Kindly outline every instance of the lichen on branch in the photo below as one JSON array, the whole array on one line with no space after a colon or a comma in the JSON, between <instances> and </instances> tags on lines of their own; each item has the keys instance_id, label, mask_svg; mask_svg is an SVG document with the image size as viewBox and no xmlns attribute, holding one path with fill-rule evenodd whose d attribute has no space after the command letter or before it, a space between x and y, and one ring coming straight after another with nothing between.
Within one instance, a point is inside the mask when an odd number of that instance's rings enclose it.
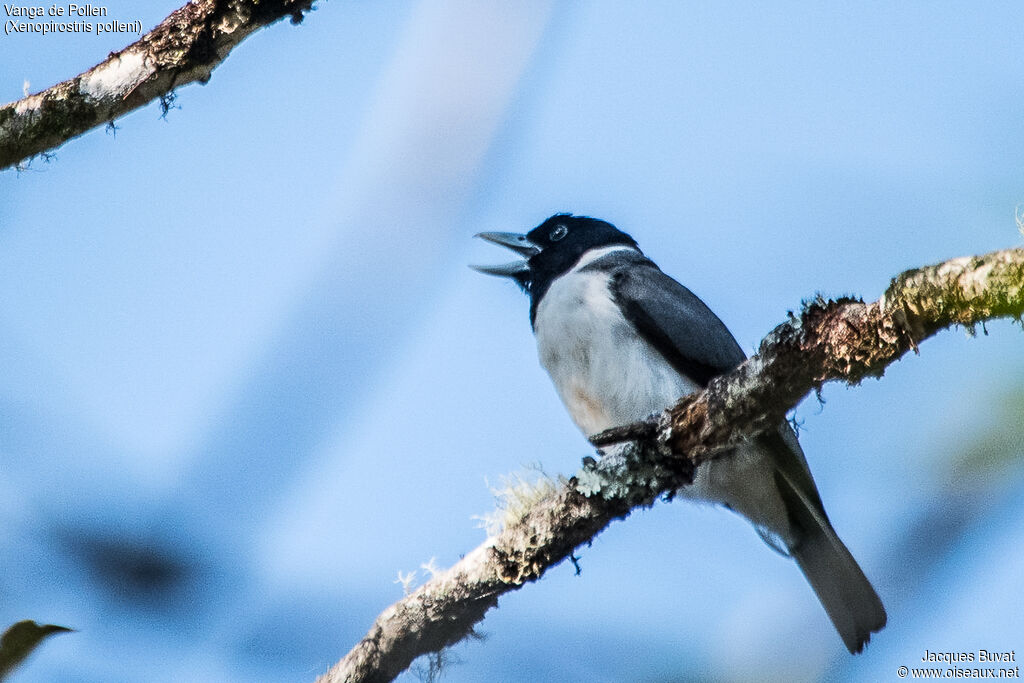
<instances>
[{"instance_id":1,"label":"lichen on branch","mask_svg":"<svg viewBox=\"0 0 1024 683\"><path fill-rule=\"evenodd\" d=\"M1020 320L1024 312L1024 249L1011 249L907 271L893 279L884 296L877 302L814 299L769 334L761 343L758 353L730 373L712 380L704 391L685 398L667 412L646 421L609 430L591 438L597 447L631 441L598 460L587 458L580 473L547 492L449 570L440 573L382 613L367 634L319 683L390 681L421 655L436 652L468 636L501 594L518 589L566 559L615 520L625 518L636 507L648 506L690 481L694 467L758 431L776 424L805 396L828 380L857 384L866 377L881 377L886 367L938 331L954 325L972 326L1001 316Z\"/></svg>"},{"instance_id":2,"label":"lichen on branch","mask_svg":"<svg viewBox=\"0 0 1024 683\"><path fill-rule=\"evenodd\" d=\"M0 170L23 164L34 156L43 154L95 127L108 123L156 99L164 100L177 88L192 82L207 83L214 68L222 62L236 45L256 30L286 17L298 24L316 0L194 0L171 14L154 29L125 49L110 54L106 60L77 76L15 102L0 107Z\"/></svg>"}]
</instances>

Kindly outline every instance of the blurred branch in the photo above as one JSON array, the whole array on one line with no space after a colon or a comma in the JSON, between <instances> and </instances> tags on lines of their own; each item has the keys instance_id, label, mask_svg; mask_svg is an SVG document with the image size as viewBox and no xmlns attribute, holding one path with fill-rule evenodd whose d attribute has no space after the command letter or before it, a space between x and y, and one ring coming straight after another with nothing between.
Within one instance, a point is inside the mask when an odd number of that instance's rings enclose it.
<instances>
[{"instance_id":1,"label":"blurred branch","mask_svg":"<svg viewBox=\"0 0 1024 683\"><path fill-rule=\"evenodd\" d=\"M880 377L887 366L940 330L959 324L970 328L993 318L1024 316L1024 249L1011 249L908 271L894 278L881 300L868 304L852 299L814 300L763 339L758 353L729 374L714 379L704 391L685 398L670 410L647 421L605 432L591 439L598 446L633 440L633 445L596 460L588 458L576 476L555 489L542 493L531 507L504 523L504 528L458 562L382 612L366 636L319 681L323 683L390 681L421 655L439 651L467 636L501 595L539 578L545 570L570 557L575 548L589 541L615 519L625 518L636 506L647 506L692 480L693 467L765 427L777 424L803 397L831 379L855 385L868 376Z\"/></svg>"},{"instance_id":2,"label":"blurred branch","mask_svg":"<svg viewBox=\"0 0 1024 683\"><path fill-rule=\"evenodd\" d=\"M111 53L105 61L77 76L38 93L0 107L0 170L20 164L36 155L42 154L103 123L109 123L159 97L166 111L172 102L175 89L194 81L207 83L213 69L223 61L234 47L253 32L288 16L298 24L316 0L193 0L174 12L141 39L121 51Z\"/></svg>"}]
</instances>

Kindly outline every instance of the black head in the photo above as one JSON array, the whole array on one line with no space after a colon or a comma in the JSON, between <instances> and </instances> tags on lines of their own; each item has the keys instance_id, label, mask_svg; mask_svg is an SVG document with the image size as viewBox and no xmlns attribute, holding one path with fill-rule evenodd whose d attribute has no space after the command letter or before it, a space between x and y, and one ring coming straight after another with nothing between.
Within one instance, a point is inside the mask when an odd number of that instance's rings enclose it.
<instances>
[{"instance_id":1,"label":"black head","mask_svg":"<svg viewBox=\"0 0 1024 683\"><path fill-rule=\"evenodd\" d=\"M512 278L531 295L531 311L535 311L539 301L555 279L571 270L585 252L590 250L619 245L636 248L636 242L628 235L606 221L584 216L575 216L571 214L555 214L525 235L510 233L481 233L477 236L508 248L522 255L526 259L499 266L473 266L477 271Z\"/></svg>"},{"instance_id":2,"label":"black head","mask_svg":"<svg viewBox=\"0 0 1024 683\"><path fill-rule=\"evenodd\" d=\"M584 216L574 216L570 214L556 214L526 234L527 240L539 248L539 252L531 256L528 261L532 282L531 293L536 293L537 286L543 282L547 284L570 270L579 260L582 255L589 250L618 245L637 247L636 242L628 235L606 221Z\"/></svg>"}]
</instances>

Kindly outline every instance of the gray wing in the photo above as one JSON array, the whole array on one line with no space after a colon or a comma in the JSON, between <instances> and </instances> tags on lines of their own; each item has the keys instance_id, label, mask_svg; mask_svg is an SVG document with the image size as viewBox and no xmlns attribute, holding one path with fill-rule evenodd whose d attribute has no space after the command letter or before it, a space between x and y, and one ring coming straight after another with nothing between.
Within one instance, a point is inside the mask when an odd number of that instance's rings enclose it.
<instances>
[{"instance_id":1,"label":"gray wing","mask_svg":"<svg viewBox=\"0 0 1024 683\"><path fill-rule=\"evenodd\" d=\"M783 477L791 489L806 500L806 504L818 514L827 524L828 518L805 457L792 426L785 421L776 431L761 434L754 438L760 447L771 453L777 469L777 476ZM787 501L787 509L792 513L797 501Z\"/></svg>"},{"instance_id":2,"label":"gray wing","mask_svg":"<svg viewBox=\"0 0 1024 683\"><path fill-rule=\"evenodd\" d=\"M626 317L649 343L681 374L703 387L715 376L731 371L745 359L745 354L722 321L691 291L664 273L650 260L638 254L612 271L611 291ZM821 517L828 520L804 455L791 426L783 421L777 430L767 432L755 437L757 444L770 453L781 475ZM599 260L591 264L598 268Z\"/></svg>"},{"instance_id":3,"label":"gray wing","mask_svg":"<svg viewBox=\"0 0 1024 683\"><path fill-rule=\"evenodd\" d=\"M803 453L792 427L783 420L779 426L754 437L754 442L774 463L773 482L786 508L794 538L793 546L785 549L795 558L850 652L860 652L871 634L886 625L886 612L876 592L829 522ZM694 294L659 270L653 263L638 254L612 271L611 291L626 317L647 341L663 355L676 371L704 386L715 376L730 371L745 359L743 352L720 319ZM763 539L778 549L770 534L761 533ZM598 266L600 258L591 265Z\"/></svg>"},{"instance_id":4,"label":"gray wing","mask_svg":"<svg viewBox=\"0 0 1024 683\"><path fill-rule=\"evenodd\" d=\"M638 254L612 272L610 288L613 296L626 317L646 340L681 374L701 386L706 386L710 379L733 369L745 359L744 353L722 321L692 292L661 271L653 262ZM600 259L591 265L599 268Z\"/></svg>"}]
</instances>

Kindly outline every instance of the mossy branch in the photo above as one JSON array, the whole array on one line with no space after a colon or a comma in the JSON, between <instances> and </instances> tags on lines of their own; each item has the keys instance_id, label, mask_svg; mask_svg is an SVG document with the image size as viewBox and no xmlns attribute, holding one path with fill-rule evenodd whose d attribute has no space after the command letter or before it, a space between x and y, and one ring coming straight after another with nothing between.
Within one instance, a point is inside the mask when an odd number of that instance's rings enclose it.
<instances>
[{"instance_id":1,"label":"mossy branch","mask_svg":"<svg viewBox=\"0 0 1024 683\"><path fill-rule=\"evenodd\" d=\"M1024 249L1011 249L908 271L893 279L884 296L877 302L814 300L763 339L758 354L727 375L714 379L704 392L684 399L670 410L647 421L605 432L591 439L597 446L633 440L633 445L596 460L588 457L578 475L541 495L532 506L505 520L505 527L448 570L440 573L380 614L369 632L319 683L389 681L407 668L417 656L442 650L467 636L501 595L539 578L547 569L571 557L575 548L588 542L614 520L628 516L633 508L650 505L691 480L694 466L758 430L778 423L803 397L831 379L855 385L867 376L880 377L887 366L940 330L955 325L972 326L994 318L1024 316Z\"/></svg>"},{"instance_id":2,"label":"mossy branch","mask_svg":"<svg viewBox=\"0 0 1024 683\"><path fill-rule=\"evenodd\" d=\"M97 126L111 122L157 98L167 104L176 88L195 81L207 83L213 69L223 61L234 47L253 32L286 17L298 24L316 0L194 0L174 12L141 39L119 52L111 53L105 61L75 77L0 108L0 170L21 164L37 155L43 154Z\"/></svg>"}]
</instances>

